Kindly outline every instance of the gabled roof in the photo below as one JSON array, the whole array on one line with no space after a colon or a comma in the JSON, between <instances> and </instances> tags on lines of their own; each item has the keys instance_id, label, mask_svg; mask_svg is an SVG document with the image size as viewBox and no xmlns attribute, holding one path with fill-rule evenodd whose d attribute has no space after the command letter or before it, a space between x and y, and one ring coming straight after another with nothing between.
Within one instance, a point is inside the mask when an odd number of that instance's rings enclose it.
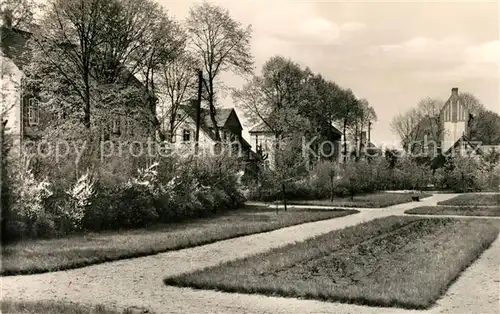
<instances>
[{"instance_id":1,"label":"gabled roof","mask_svg":"<svg viewBox=\"0 0 500 314\"><path fill-rule=\"evenodd\" d=\"M200 125L200 130L202 131L214 141L216 141L215 132L212 130L213 126L209 111L210 110L202 108L201 110ZM219 128L224 127L228 120L233 113L239 124L240 123L234 108L220 108L216 110L216 121ZM181 107L191 119L196 122L196 100L191 100L185 105ZM240 139L243 146L250 148L251 146L242 136Z\"/></svg>"},{"instance_id":2,"label":"gabled roof","mask_svg":"<svg viewBox=\"0 0 500 314\"><path fill-rule=\"evenodd\" d=\"M224 127L229 117L234 110L233 108L217 108L216 111L216 119L217 127ZM201 112L205 125L209 127L213 127L212 118L211 120L210 111L207 109L202 109Z\"/></svg>"},{"instance_id":3,"label":"gabled roof","mask_svg":"<svg viewBox=\"0 0 500 314\"><path fill-rule=\"evenodd\" d=\"M483 155L484 153L481 149L480 145L476 145L470 141L468 137L464 135L462 137L457 140L454 144L443 153L440 154L433 159L432 159L431 163L431 167L432 169L436 169L442 167L446 161L446 160L445 156L449 156L449 153L450 155L452 149L456 149L460 147L460 145L464 143L473 149L475 153L479 155Z\"/></svg>"},{"instance_id":4,"label":"gabled roof","mask_svg":"<svg viewBox=\"0 0 500 314\"><path fill-rule=\"evenodd\" d=\"M273 133L273 132L265 122L261 122L253 127L254 128L250 129L249 133ZM342 132L339 130L333 125L331 125L330 128L333 134L340 136L342 135Z\"/></svg>"},{"instance_id":5,"label":"gabled roof","mask_svg":"<svg viewBox=\"0 0 500 314\"><path fill-rule=\"evenodd\" d=\"M272 133L272 131L269 127L265 122L262 122L258 124L251 129L250 129L249 133Z\"/></svg>"}]
</instances>

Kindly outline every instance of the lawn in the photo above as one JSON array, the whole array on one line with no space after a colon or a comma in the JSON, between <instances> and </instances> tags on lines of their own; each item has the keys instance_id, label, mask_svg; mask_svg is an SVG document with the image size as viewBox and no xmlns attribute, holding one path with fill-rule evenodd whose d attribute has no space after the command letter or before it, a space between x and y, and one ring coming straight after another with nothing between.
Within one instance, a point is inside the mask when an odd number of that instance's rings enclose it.
<instances>
[{"instance_id":1,"label":"lawn","mask_svg":"<svg viewBox=\"0 0 500 314\"><path fill-rule=\"evenodd\" d=\"M303 223L340 217L356 213L358 211L341 209L336 210L316 209L291 209L286 212L281 209L278 213L274 208L253 206L221 214L213 217L200 219L188 222L155 226L154 228L118 232L96 233L88 233L65 238L19 242L2 247L2 275L9 275L37 273L82 267L88 265L128 258L150 255L167 251L197 246L236 237L273 230Z\"/></svg>"},{"instance_id":2,"label":"lawn","mask_svg":"<svg viewBox=\"0 0 500 314\"><path fill-rule=\"evenodd\" d=\"M405 211L405 213L410 214L438 215L448 215L471 216L488 216L492 217L496 216L500 216L500 206L496 207L489 207L467 206L424 206Z\"/></svg>"},{"instance_id":3,"label":"lawn","mask_svg":"<svg viewBox=\"0 0 500 314\"><path fill-rule=\"evenodd\" d=\"M268 295L353 303L376 306L394 306L419 309L427 308L435 302L466 267L472 263L497 237L498 229L487 221L474 219L468 220L445 218L428 218L405 216L390 216L333 232L257 255L191 273L166 278L164 282L169 285L245 293L258 293Z\"/></svg>"},{"instance_id":4,"label":"lawn","mask_svg":"<svg viewBox=\"0 0 500 314\"><path fill-rule=\"evenodd\" d=\"M134 312L133 309L128 309L122 312L119 312L115 310L109 309L99 305L91 307L72 303L46 302L24 302L2 301L1 304L1 313L8 314L84 314L129 314L140 313L138 312Z\"/></svg>"},{"instance_id":5,"label":"lawn","mask_svg":"<svg viewBox=\"0 0 500 314\"><path fill-rule=\"evenodd\" d=\"M332 203L331 199L317 200L313 200L287 201L287 204L296 205L312 205L323 206L346 207L373 208L381 208L395 205L410 202L412 201L412 196L418 196L422 199L433 195L422 193L413 194L411 193L390 193L380 192L376 193L356 196L352 199L350 197L342 198L335 198Z\"/></svg>"},{"instance_id":6,"label":"lawn","mask_svg":"<svg viewBox=\"0 0 500 314\"><path fill-rule=\"evenodd\" d=\"M472 193L470 194L463 194L451 199L444 201L438 203L438 205L443 205L466 206L500 206L500 194L476 194Z\"/></svg>"}]
</instances>

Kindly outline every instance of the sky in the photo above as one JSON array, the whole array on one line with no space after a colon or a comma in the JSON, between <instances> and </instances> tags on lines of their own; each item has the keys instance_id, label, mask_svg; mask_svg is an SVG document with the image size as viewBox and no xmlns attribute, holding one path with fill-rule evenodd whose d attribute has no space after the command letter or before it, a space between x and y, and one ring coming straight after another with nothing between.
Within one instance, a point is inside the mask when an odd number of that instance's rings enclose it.
<instances>
[{"instance_id":1,"label":"sky","mask_svg":"<svg viewBox=\"0 0 500 314\"><path fill-rule=\"evenodd\" d=\"M345 88L351 88L358 98L366 98L378 115L378 119L373 125L371 139L377 145L398 143L397 135L392 132L389 125L393 117L412 108L425 96L445 100L450 96L452 87L458 87L460 91L473 93L482 101L487 109L500 113L500 20L500 2L460 1L362 1L356 1L228 0L224 1L212 1L227 9L233 17L245 25L252 24L252 52L255 59L255 74L259 74L263 63L274 55L281 55L310 68ZM196 1L158 0L176 19L182 22ZM239 88L245 82L242 78L226 72L222 77L226 86ZM248 129L252 127L245 120L241 111L237 111L244 125L244 137L248 139ZM232 98L226 95L220 102L223 107L233 107Z\"/></svg>"}]
</instances>

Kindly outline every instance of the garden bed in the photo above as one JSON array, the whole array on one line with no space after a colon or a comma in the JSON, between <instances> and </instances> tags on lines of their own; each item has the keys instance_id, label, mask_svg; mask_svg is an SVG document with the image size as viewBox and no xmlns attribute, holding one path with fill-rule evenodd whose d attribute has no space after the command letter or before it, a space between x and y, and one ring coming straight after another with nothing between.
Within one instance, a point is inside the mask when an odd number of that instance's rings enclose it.
<instances>
[{"instance_id":1,"label":"garden bed","mask_svg":"<svg viewBox=\"0 0 500 314\"><path fill-rule=\"evenodd\" d=\"M496 207L492 207L464 206L424 206L405 211L406 214L412 214L435 215L448 215L471 216L479 216L500 217L500 206Z\"/></svg>"},{"instance_id":2,"label":"garden bed","mask_svg":"<svg viewBox=\"0 0 500 314\"><path fill-rule=\"evenodd\" d=\"M443 205L466 206L500 206L500 194L479 194L471 193L469 194L463 194L451 199L444 201L438 203L438 205Z\"/></svg>"},{"instance_id":3,"label":"garden bed","mask_svg":"<svg viewBox=\"0 0 500 314\"><path fill-rule=\"evenodd\" d=\"M419 309L427 308L435 302L466 267L472 263L497 237L498 229L486 221L441 218L401 217L391 216L333 232L299 243L272 250L268 252L195 272L166 278L165 283L169 285L243 293L257 293L269 295L345 302L376 306L394 306Z\"/></svg>"},{"instance_id":4,"label":"garden bed","mask_svg":"<svg viewBox=\"0 0 500 314\"><path fill-rule=\"evenodd\" d=\"M374 208L381 208L404 203L413 202L412 197L418 196L421 201L424 198L432 196L431 194L421 193L390 193L381 192L377 193L355 196L351 199L350 197L342 198L334 198L333 201L328 199L322 200L293 200L287 201L287 204L294 205L307 205L322 206L345 207ZM278 203L282 204L284 202L280 201Z\"/></svg>"},{"instance_id":5,"label":"garden bed","mask_svg":"<svg viewBox=\"0 0 500 314\"><path fill-rule=\"evenodd\" d=\"M167 251L197 246L246 235L268 231L299 224L345 216L356 213L356 210L292 209L286 212L282 210L278 212L274 209L267 207L249 207L218 215L214 217L199 219L182 223L158 225L153 228L116 232L88 233L80 235L75 235L64 238L44 240L31 240L7 245L2 248L2 275L11 275L37 273L76 268L103 262L149 255Z\"/></svg>"}]
</instances>

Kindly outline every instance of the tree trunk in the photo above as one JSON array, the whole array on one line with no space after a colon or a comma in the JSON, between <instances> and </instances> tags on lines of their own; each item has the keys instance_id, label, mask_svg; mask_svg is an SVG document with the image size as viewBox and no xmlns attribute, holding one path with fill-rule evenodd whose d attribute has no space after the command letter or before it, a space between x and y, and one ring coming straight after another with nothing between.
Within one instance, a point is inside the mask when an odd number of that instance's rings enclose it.
<instances>
[{"instance_id":1,"label":"tree trunk","mask_svg":"<svg viewBox=\"0 0 500 314\"><path fill-rule=\"evenodd\" d=\"M332 203L334 199L334 176L330 176L330 199Z\"/></svg>"},{"instance_id":2,"label":"tree trunk","mask_svg":"<svg viewBox=\"0 0 500 314\"><path fill-rule=\"evenodd\" d=\"M347 118L344 119L343 127L343 131L344 147L344 163L347 159L347 145L346 134L347 122Z\"/></svg>"},{"instance_id":3,"label":"tree trunk","mask_svg":"<svg viewBox=\"0 0 500 314\"><path fill-rule=\"evenodd\" d=\"M85 65L83 76L85 88L84 95L84 124L85 128L90 129L90 91L89 74L89 70Z\"/></svg>"},{"instance_id":4,"label":"tree trunk","mask_svg":"<svg viewBox=\"0 0 500 314\"><path fill-rule=\"evenodd\" d=\"M208 92L209 108L211 120L214 127L214 131L217 143L221 141L220 133L218 127L216 119L216 109L214 103L214 93L213 78L209 72L209 90Z\"/></svg>"},{"instance_id":5,"label":"tree trunk","mask_svg":"<svg viewBox=\"0 0 500 314\"><path fill-rule=\"evenodd\" d=\"M282 186L283 199L284 205L284 210L287 211L287 206L286 193L285 184L283 181Z\"/></svg>"}]
</instances>

